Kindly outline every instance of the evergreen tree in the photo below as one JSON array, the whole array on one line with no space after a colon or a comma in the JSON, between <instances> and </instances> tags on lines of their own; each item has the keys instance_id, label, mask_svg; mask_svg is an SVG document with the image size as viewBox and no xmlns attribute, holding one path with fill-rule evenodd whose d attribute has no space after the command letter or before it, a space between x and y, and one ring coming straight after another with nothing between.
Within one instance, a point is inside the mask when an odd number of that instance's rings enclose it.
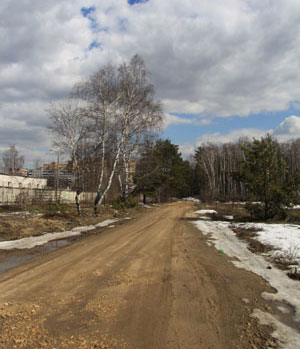
<instances>
[{"instance_id":1,"label":"evergreen tree","mask_svg":"<svg viewBox=\"0 0 300 349\"><path fill-rule=\"evenodd\" d=\"M146 205L146 197L150 196L152 199L155 195L156 190L160 184L159 172L159 168L155 160L154 155L154 146L151 142L144 145L144 150L142 151L142 155L138 162L137 161L135 176L134 180L136 185L136 192L143 193L143 201Z\"/></svg>"},{"instance_id":2,"label":"evergreen tree","mask_svg":"<svg viewBox=\"0 0 300 349\"><path fill-rule=\"evenodd\" d=\"M245 157L241 164L239 176L240 180L246 185L250 195L250 201L259 201L263 204L248 204L247 208L251 214L258 218L268 219L277 216L283 216L285 213L285 207L295 200L295 195L299 185L298 179L294 176L288 176L287 165L279 151L279 147L276 141L269 135L261 140L254 139L254 142L246 142L242 147Z\"/></svg>"},{"instance_id":3,"label":"evergreen tree","mask_svg":"<svg viewBox=\"0 0 300 349\"><path fill-rule=\"evenodd\" d=\"M155 145L151 145L146 148L140 160L138 161L135 178L137 187L137 191L141 192L145 195L155 196L158 201L166 200L173 196L182 196L188 188L188 179L190 167L188 171L187 163L183 161L179 152L178 146L171 143L170 140L158 140Z\"/></svg>"}]
</instances>

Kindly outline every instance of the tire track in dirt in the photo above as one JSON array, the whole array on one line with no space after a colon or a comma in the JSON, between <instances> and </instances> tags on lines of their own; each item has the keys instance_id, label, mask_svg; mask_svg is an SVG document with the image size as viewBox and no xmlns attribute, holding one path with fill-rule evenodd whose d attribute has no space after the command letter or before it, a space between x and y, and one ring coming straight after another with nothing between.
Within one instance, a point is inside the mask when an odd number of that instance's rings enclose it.
<instances>
[{"instance_id":1,"label":"tire track in dirt","mask_svg":"<svg viewBox=\"0 0 300 349\"><path fill-rule=\"evenodd\" d=\"M193 206L189 203L180 202L150 210L133 220L104 231L99 235L88 237L53 253L42 257L0 277L0 342L7 347L17 344L20 348L111 348L155 349L262 348L253 340L265 336L264 346L269 338L269 328L258 326L250 317L253 307L264 306L259 295L265 290L269 290L266 284L254 275L234 267L227 256L220 256L214 248L208 246L200 232L187 222L181 219ZM241 298L249 298L249 303L246 307Z\"/></svg>"}]
</instances>

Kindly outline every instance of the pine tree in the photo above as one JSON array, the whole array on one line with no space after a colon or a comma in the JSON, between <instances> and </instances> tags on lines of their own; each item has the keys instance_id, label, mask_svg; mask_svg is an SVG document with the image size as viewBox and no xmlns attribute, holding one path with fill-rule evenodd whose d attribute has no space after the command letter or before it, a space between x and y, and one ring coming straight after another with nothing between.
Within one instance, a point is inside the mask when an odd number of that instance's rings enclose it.
<instances>
[{"instance_id":1,"label":"pine tree","mask_svg":"<svg viewBox=\"0 0 300 349\"><path fill-rule=\"evenodd\" d=\"M136 178L137 191L141 192L145 195L155 196L158 201L166 200L173 196L180 196L184 194L188 187L188 178L189 174L187 171L187 164L182 159L178 149L178 146L173 144L168 140L158 140L155 145L149 146L148 147L143 154L137 165Z\"/></svg>"},{"instance_id":2,"label":"pine tree","mask_svg":"<svg viewBox=\"0 0 300 349\"><path fill-rule=\"evenodd\" d=\"M246 186L250 195L250 200L257 200L263 204L248 204L247 208L251 214L258 218L268 219L277 216L283 216L285 213L285 207L289 205L294 199L294 194L299 184L295 177L292 178L287 175L287 165L280 153L277 142L269 135L260 140L254 139L253 142L247 142L242 147L245 157L241 164L241 169L239 175L240 179Z\"/></svg>"}]
</instances>

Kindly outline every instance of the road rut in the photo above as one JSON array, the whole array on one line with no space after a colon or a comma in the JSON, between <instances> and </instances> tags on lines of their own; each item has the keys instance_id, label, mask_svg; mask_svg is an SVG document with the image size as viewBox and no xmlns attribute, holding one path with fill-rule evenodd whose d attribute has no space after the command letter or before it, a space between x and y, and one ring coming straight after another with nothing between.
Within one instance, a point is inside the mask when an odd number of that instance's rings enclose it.
<instances>
[{"instance_id":1,"label":"road rut","mask_svg":"<svg viewBox=\"0 0 300 349\"><path fill-rule=\"evenodd\" d=\"M229 258L206 244L206 239L187 219L187 213L193 210L192 203L178 202L151 209L132 220L112 228L108 228L100 234L89 237L48 255L41 257L5 274L0 277L0 348L115 348L160 349L258 348L277 347L270 337L271 328L257 324L256 320L250 317L253 307L265 310L266 306L260 296L263 291L272 291L263 279L249 272L234 267Z\"/></svg>"}]
</instances>

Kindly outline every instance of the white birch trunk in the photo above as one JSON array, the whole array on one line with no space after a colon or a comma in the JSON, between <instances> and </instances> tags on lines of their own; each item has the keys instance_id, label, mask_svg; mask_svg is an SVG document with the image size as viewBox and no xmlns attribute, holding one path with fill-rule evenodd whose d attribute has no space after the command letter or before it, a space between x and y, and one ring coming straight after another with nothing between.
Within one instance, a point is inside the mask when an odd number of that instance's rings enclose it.
<instances>
[{"instance_id":1,"label":"white birch trunk","mask_svg":"<svg viewBox=\"0 0 300 349\"><path fill-rule=\"evenodd\" d=\"M101 174L99 183L98 188L98 190L101 190L102 185L104 176L105 160L105 140L103 135L102 144L102 156L101 163L102 161L101 166Z\"/></svg>"},{"instance_id":2,"label":"white birch trunk","mask_svg":"<svg viewBox=\"0 0 300 349\"><path fill-rule=\"evenodd\" d=\"M123 156L124 167L125 173L125 197L127 198L129 190L129 157L126 157L126 151L124 151Z\"/></svg>"},{"instance_id":3,"label":"white birch trunk","mask_svg":"<svg viewBox=\"0 0 300 349\"><path fill-rule=\"evenodd\" d=\"M104 198L109 190L110 189L117 165L119 160L120 154L121 149L122 141L121 141L118 147L118 149L115 158L112 170L109 178L108 183L99 202L99 205L101 205L104 199Z\"/></svg>"}]
</instances>

